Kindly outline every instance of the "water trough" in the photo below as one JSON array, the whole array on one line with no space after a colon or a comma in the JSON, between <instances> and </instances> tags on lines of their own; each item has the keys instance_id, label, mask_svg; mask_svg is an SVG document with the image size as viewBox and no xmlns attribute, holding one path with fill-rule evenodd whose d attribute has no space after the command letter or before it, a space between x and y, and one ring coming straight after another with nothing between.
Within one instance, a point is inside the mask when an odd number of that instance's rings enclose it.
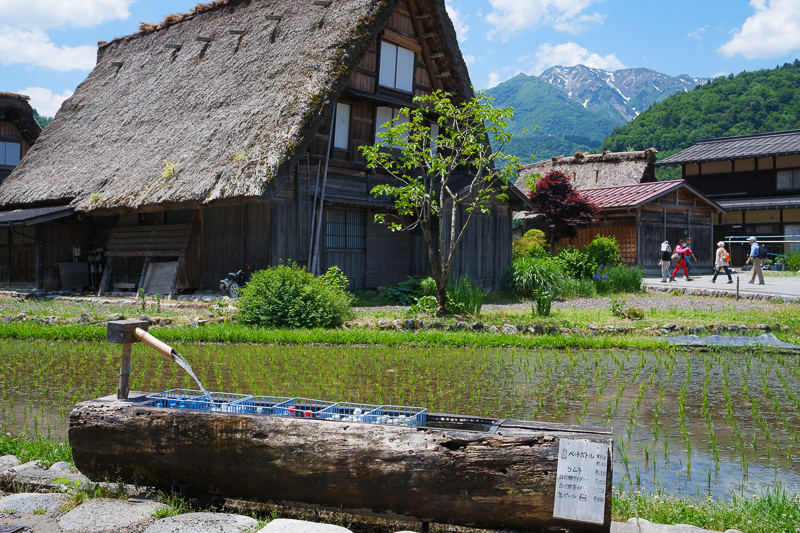
<instances>
[{"instance_id":1,"label":"water trough","mask_svg":"<svg viewBox=\"0 0 800 533\"><path fill-rule=\"evenodd\" d=\"M613 433L610 427L582 426L432 413L416 408L328 402L299 398L235 395L202 391L128 392L125 373L130 366L130 344L144 338L146 322L110 321L108 339L124 346L119 394L79 403L70 414L69 440L77 468L93 480L118 479L130 483L168 488L177 486L194 493L214 493L230 497L406 520L523 531L610 532ZM159 351L172 359L173 350L166 345Z\"/></svg>"}]
</instances>

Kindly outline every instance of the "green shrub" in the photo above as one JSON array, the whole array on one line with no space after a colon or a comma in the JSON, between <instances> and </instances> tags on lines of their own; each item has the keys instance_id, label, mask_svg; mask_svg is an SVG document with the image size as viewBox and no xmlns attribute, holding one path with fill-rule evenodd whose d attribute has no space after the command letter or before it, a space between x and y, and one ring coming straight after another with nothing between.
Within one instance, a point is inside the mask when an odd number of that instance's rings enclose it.
<instances>
[{"instance_id":1,"label":"green shrub","mask_svg":"<svg viewBox=\"0 0 800 533\"><path fill-rule=\"evenodd\" d=\"M551 312L551 306L553 299L553 294L549 291L545 290L543 291L537 291L537 292L534 298L534 312L535 316L542 317L550 316Z\"/></svg>"},{"instance_id":2,"label":"green shrub","mask_svg":"<svg viewBox=\"0 0 800 533\"><path fill-rule=\"evenodd\" d=\"M579 296L592 298L597 296L597 290L595 284L592 279L582 279L568 278L563 292L561 296L567 298Z\"/></svg>"},{"instance_id":3,"label":"green shrub","mask_svg":"<svg viewBox=\"0 0 800 533\"><path fill-rule=\"evenodd\" d=\"M536 229L532 229L523 234L525 235L512 243L513 257L543 257L547 255L549 246L544 233L540 230Z\"/></svg>"},{"instance_id":4,"label":"green shrub","mask_svg":"<svg viewBox=\"0 0 800 533\"><path fill-rule=\"evenodd\" d=\"M560 250L558 258L562 265L565 272L569 275L577 279L587 279L591 277L599 265L591 259L586 251L572 247Z\"/></svg>"},{"instance_id":5,"label":"green shrub","mask_svg":"<svg viewBox=\"0 0 800 533\"><path fill-rule=\"evenodd\" d=\"M598 294L607 294L621 292L638 292L641 290L643 277L644 274L642 268L638 266L619 265L619 266L610 267L600 266L592 276Z\"/></svg>"},{"instance_id":6,"label":"green shrub","mask_svg":"<svg viewBox=\"0 0 800 533\"><path fill-rule=\"evenodd\" d=\"M382 295L386 300L397 305L411 305L422 295L421 290L421 280L409 276L406 280L393 285L388 286L386 291Z\"/></svg>"},{"instance_id":7,"label":"green shrub","mask_svg":"<svg viewBox=\"0 0 800 533\"><path fill-rule=\"evenodd\" d=\"M619 265L621 261L618 243L614 237L606 237L598 235L585 249L590 261L596 265L613 266Z\"/></svg>"},{"instance_id":8,"label":"green shrub","mask_svg":"<svg viewBox=\"0 0 800 533\"><path fill-rule=\"evenodd\" d=\"M570 278L564 272L560 261L552 257L535 258L529 257L519 257L513 261L509 277L512 287L518 295L529 298L534 298L538 291L548 291L553 294L554 298L562 295L570 282Z\"/></svg>"},{"instance_id":9,"label":"green shrub","mask_svg":"<svg viewBox=\"0 0 800 533\"><path fill-rule=\"evenodd\" d=\"M436 296L437 292L436 283L432 277L428 277L423 279L419 281L419 290L422 296Z\"/></svg>"},{"instance_id":10,"label":"green shrub","mask_svg":"<svg viewBox=\"0 0 800 533\"><path fill-rule=\"evenodd\" d=\"M411 307L411 314L429 314L431 315L435 313L438 306L438 302L435 296L426 295L419 298Z\"/></svg>"},{"instance_id":11,"label":"green shrub","mask_svg":"<svg viewBox=\"0 0 800 533\"><path fill-rule=\"evenodd\" d=\"M487 293L481 284L464 275L457 278L448 285L447 292L447 304L450 312L476 316L480 314L483 301Z\"/></svg>"},{"instance_id":12,"label":"green shrub","mask_svg":"<svg viewBox=\"0 0 800 533\"><path fill-rule=\"evenodd\" d=\"M625 317L625 312L626 300L616 297L612 297L609 302L609 310L613 316L621 317Z\"/></svg>"},{"instance_id":13,"label":"green shrub","mask_svg":"<svg viewBox=\"0 0 800 533\"><path fill-rule=\"evenodd\" d=\"M341 323L351 315L352 297L340 287L347 285L347 279L335 266L319 279L293 263L289 263L254 273L250 281L245 285L238 303L238 318L242 323L255 326L304 328L327 327Z\"/></svg>"},{"instance_id":14,"label":"green shrub","mask_svg":"<svg viewBox=\"0 0 800 533\"><path fill-rule=\"evenodd\" d=\"M796 250L784 256L786 265L785 269L789 271L800 271L800 250Z\"/></svg>"}]
</instances>

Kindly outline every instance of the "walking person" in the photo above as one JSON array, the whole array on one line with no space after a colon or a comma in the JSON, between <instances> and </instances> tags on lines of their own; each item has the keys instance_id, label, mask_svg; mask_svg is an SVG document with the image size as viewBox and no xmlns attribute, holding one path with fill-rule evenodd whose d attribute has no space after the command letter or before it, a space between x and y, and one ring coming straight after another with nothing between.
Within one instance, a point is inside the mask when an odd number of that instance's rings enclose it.
<instances>
[{"instance_id":1,"label":"walking person","mask_svg":"<svg viewBox=\"0 0 800 533\"><path fill-rule=\"evenodd\" d=\"M671 281L675 281L675 276L678 272L681 267L682 267L686 276L686 281L693 281L689 276L684 257L685 251L684 247L685 241L681 239L675 249L673 254L672 259L676 261L676 266L673 272L671 277Z\"/></svg>"},{"instance_id":2,"label":"walking person","mask_svg":"<svg viewBox=\"0 0 800 533\"><path fill-rule=\"evenodd\" d=\"M686 264L686 268L689 273L693 272L692 271L693 265L696 259L692 251L692 238L687 236L684 246L684 259Z\"/></svg>"},{"instance_id":3,"label":"walking person","mask_svg":"<svg viewBox=\"0 0 800 533\"><path fill-rule=\"evenodd\" d=\"M661 259L659 263L661 267L662 277L662 283L666 283L669 276L669 272L671 264L671 255L672 251L670 245L666 239L661 245Z\"/></svg>"},{"instance_id":4,"label":"walking person","mask_svg":"<svg viewBox=\"0 0 800 533\"><path fill-rule=\"evenodd\" d=\"M753 266L753 272L751 279L748 283L753 285L757 275L759 279L759 285L764 285L764 278L762 270L763 259L761 257L761 245L758 244L756 237L752 236L748 239L751 245L751 248L749 256L745 264L749 264L752 260Z\"/></svg>"},{"instance_id":5,"label":"walking person","mask_svg":"<svg viewBox=\"0 0 800 533\"><path fill-rule=\"evenodd\" d=\"M733 283L731 272L729 267L730 263L730 256L728 252L725 248L725 243L721 241L717 243L718 248L716 252L715 261L715 271L711 281L714 284L719 273L724 268L725 272L727 275L729 284Z\"/></svg>"}]
</instances>

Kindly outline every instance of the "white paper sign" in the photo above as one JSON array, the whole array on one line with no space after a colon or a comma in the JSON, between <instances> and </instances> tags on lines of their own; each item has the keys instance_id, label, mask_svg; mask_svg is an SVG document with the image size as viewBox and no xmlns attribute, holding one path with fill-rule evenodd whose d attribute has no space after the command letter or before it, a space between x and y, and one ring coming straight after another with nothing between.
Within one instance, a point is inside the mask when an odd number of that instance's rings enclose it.
<instances>
[{"instance_id":1,"label":"white paper sign","mask_svg":"<svg viewBox=\"0 0 800 533\"><path fill-rule=\"evenodd\" d=\"M580 439L560 439L554 511L555 518L600 524L604 523L605 510L608 451L605 444Z\"/></svg>"}]
</instances>

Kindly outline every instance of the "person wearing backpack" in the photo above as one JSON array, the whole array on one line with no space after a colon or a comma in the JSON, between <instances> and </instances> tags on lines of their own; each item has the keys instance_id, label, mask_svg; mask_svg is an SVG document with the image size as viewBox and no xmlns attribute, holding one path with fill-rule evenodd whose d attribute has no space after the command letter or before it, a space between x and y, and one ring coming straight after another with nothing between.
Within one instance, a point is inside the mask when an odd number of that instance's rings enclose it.
<instances>
[{"instance_id":1,"label":"person wearing backpack","mask_svg":"<svg viewBox=\"0 0 800 533\"><path fill-rule=\"evenodd\" d=\"M730 255L725 248L725 243L721 241L717 243L718 248L716 252L715 261L715 272L710 282L715 283L717 277L720 271L724 268L728 278L728 284L733 283L731 272L729 267L730 263Z\"/></svg>"},{"instance_id":2,"label":"person wearing backpack","mask_svg":"<svg viewBox=\"0 0 800 533\"><path fill-rule=\"evenodd\" d=\"M753 285L757 275L759 279L759 285L765 285L762 269L762 265L766 254L766 245L759 245L755 237L752 236L748 239L751 245L751 248L749 256L745 264L749 264L752 260L753 266L753 273L751 279L748 283Z\"/></svg>"},{"instance_id":3,"label":"person wearing backpack","mask_svg":"<svg viewBox=\"0 0 800 533\"><path fill-rule=\"evenodd\" d=\"M661 267L662 275L662 282L665 283L667 282L669 276L669 272L671 264L671 255L672 251L670 245L666 239L661 245L661 259L659 263Z\"/></svg>"}]
</instances>

